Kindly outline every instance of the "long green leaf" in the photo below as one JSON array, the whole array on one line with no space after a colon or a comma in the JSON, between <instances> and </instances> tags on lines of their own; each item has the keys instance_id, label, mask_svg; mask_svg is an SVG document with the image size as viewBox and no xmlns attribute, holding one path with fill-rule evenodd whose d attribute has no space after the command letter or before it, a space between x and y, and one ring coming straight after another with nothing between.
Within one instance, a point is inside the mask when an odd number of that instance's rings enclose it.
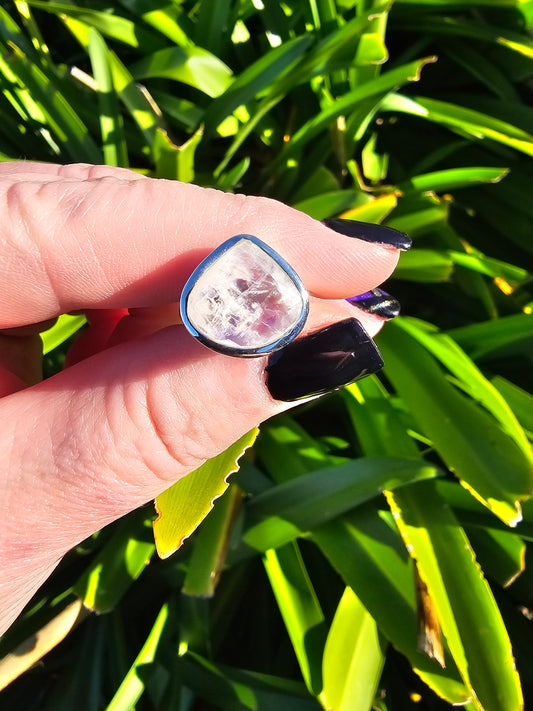
<instances>
[{"instance_id":1,"label":"long green leaf","mask_svg":"<svg viewBox=\"0 0 533 711\"><path fill-rule=\"evenodd\" d=\"M82 600L86 607L99 613L111 611L149 563L155 549L154 543L150 539L149 528L146 524L139 530L139 516L134 516L133 520L125 520L117 529L111 538L101 550L75 584L74 591Z\"/></svg>"},{"instance_id":2,"label":"long green leaf","mask_svg":"<svg viewBox=\"0 0 533 711\"><path fill-rule=\"evenodd\" d=\"M161 608L152 628L144 644L119 688L111 701L106 707L106 711L130 711L135 705L143 693L145 688L142 674L147 670L142 668L153 663L159 643L167 622L169 612L168 607L165 603Z\"/></svg>"},{"instance_id":3,"label":"long green leaf","mask_svg":"<svg viewBox=\"0 0 533 711\"><path fill-rule=\"evenodd\" d=\"M158 78L168 78L188 85L197 89L211 97L219 96L228 88L232 79L232 73L228 66L219 59L207 51L199 47L169 47L158 51L141 59L130 67L130 71L136 79Z\"/></svg>"},{"instance_id":4,"label":"long green leaf","mask_svg":"<svg viewBox=\"0 0 533 711\"><path fill-rule=\"evenodd\" d=\"M526 461L533 467L533 454L524 432L511 408L497 390L484 376L475 364L447 334L440 333L436 327L421 321L410 318L402 318L401 327L425 347L458 378L464 388L470 395L484 406L500 423L503 429L515 442L521 450Z\"/></svg>"},{"instance_id":5,"label":"long green leaf","mask_svg":"<svg viewBox=\"0 0 533 711\"><path fill-rule=\"evenodd\" d=\"M427 586L438 612L439 620L458 668L466 684L472 688L475 707L488 711L520 711L523 702L519 679L514 664L508 635L488 584L481 573L463 530L459 527L453 514L430 481L409 486L403 491L388 494L396 522L411 554L416 560L421 577Z\"/></svg>"},{"instance_id":6,"label":"long green leaf","mask_svg":"<svg viewBox=\"0 0 533 711\"><path fill-rule=\"evenodd\" d=\"M376 511L371 505L357 510L357 514L327 524L314 530L312 538L348 586L352 588L361 602L375 620L379 629L397 649L407 656L415 671L438 694L452 703L464 703L469 699L469 694L449 653L445 648L446 668L444 669L417 649L416 637L417 621L412 567L407 553L390 514Z\"/></svg>"},{"instance_id":7,"label":"long green leaf","mask_svg":"<svg viewBox=\"0 0 533 711\"><path fill-rule=\"evenodd\" d=\"M334 619L329 632L324 651L323 666L324 687L323 694L325 708L340 711L371 711L384 663L384 645L380 640L375 621L351 589L347 587L337 608Z\"/></svg>"},{"instance_id":8,"label":"long green leaf","mask_svg":"<svg viewBox=\"0 0 533 711\"><path fill-rule=\"evenodd\" d=\"M442 170L420 175L412 176L409 180L399 184L400 189L414 189L418 191L430 190L439 192L452 190L483 182L496 183L503 179L509 172L507 168L485 167L467 167L465 168L457 168Z\"/></svg>"},{"instance_id":9,"label":"long green leaf","mask_svg":"<svg viewBox=\"0 0 533 711\"><path fill-rule=\"evenodd\" d=\"M122 117L119 112L117 97L113 83L109 51L102 36L92 27L89 33L89 53L97 88L100 110L99 115L102 138L104 158L107 165L128 167L128 160L127 147L124 134Z\"/></svg>"},{"instance_id":10,"label":"long green leaf","mask_svg":"<svg viewBox=\"0 0 533 711\"><path fill-rule=\"evenodd\" d=\"M80 7L72 4L49 2L43 2L39 0L29 0L28 5L55 14L76 20L94 29L108 37L133 47L142 47L146 50L156 50L163 44L158 37L141 25L137 25L132 21L116 14Z\"/></svg>"},{"instance_id":11,"label":"long green leaf","mask_svg":"<svg viewBox=\"0 0 533 711\"><path fill-rule=\"evenodd\" d=\"M206 126L206 136L210 137L222 121L236 109L249 101L265 88L275 85L274 80L291 67L306 51L312 42L312 37L304 35L288 42L270 51L259 59L251 66L244 70L221 96L209 106L203 119Z\"/></svg>"},{"instance_id":12,"label":"long green leaf","mask_svg":"<svg viewBox=\"0 0 533 711\"><path fill-rule=\"evenodd\" d=\"M447 333L461 345L474 360L481 358L487 355L510 346L518 345L531 340L533 329L533 312L530 311L526 313L502 317L496 321L481 322L466 326L452 329Z\"/></svg>"},{"instance_id":13,"label":"long green leaf","mask_svg":"<svg viewBox=\"0 0 533 711\"><path fill-rule=\"evenodd\" d=\"M258 550L280 546L298 535L302 535L377 496L383 491L407 484L414 480L434 477L438 474L435 468L421 460L397 457L377 457L352 460L345 464L311 473L280 485L254 498L247 508L247 529L244 535L244 541Z\"/></svg>"},{"instance_id":14,"label":"long green leaf","mask_svg":"<svg viewBox=\"0 0 533 711\"><path fill-rule=\"evenodd\" d=\"M325 620L317 597L298 548L295 543L280 548L267 550L264 557L264 565L274 594L294 649L306 686L313 695L318 696L322 689L321 659L326 635Z\"/></svg>"},{"instance_id":15,"label":"long green leaf","mask_svg":"<svg viewBox=\"0 0 533 711\"><path fill-rule=\"evenodd\" d=\"M531 493L533 472L530 463L510 436L504 432L496 421L474 402L466 397L450 384L431 355L398 324L389 324L380 337L379 341L387 367L387 374L415 418L421 430L433 443L439 454L465 485L497 515L510 525L515 525L520 519L520 501Z\"/></svg>"},{"instance_id":16,"label":"long green leaf","mask_svg":"<svg viewBox=\"0 0 533 711\"><path fill-rule=\"evenodd\" d=\"M24 84L35 102L39 105L41 111L46 121L47 127L53 134L56 141L61 145L72 160L98 163L102 162L102 155L91 137L87 128L81 119L59 90L53 78L46 74L23 53L18 46L10 44L9 46L0 45L4 55L10 55L9 67L10 73L15 73Z\"/></svg>"},{"instance_id":17,"label":"long green leaf","mask_svg":"<svg viewBox=\"0 0 533 711\"><path fill-rule=\"evenodd\" d=\"M413 99L397 94L390 94L383 100L382 110L397 111L414 115L445 126L452 130L476 140L489 139L513 148L529 156L533 156L533 136L511 124L483 113L454 104L425 97L417 97Z\"/></svg>"},{"instance_id":18,"label":"long green leaf","mask_svg":"<svg viewBox=\"0 0 533 711\"><path fill-rule=\"evenodd\" d=\"M196 653L189 652L181 660L180 670L182 670L185 684L194 691L202 699L224 711L279 711L284 708L294 711L320 711L320 706L316 700L310 697L304 685L286 678L263 674L226 666L218 665Z\"/></svg>"},{"instance_id":19,"label":"long green leaf","mask_svg":"<svg viewBox=\"0 0 533 711\"><path fill-rule=\"evenodd\" d=\"M370 98L374 98L376 102L381 100L390 92L406 83L419 80L422 68L427 64L434 61L433 56L409 63L385 73L377 79L361 86L338 99L322 111L311 118L295 133L280 153L274 164L280 164L300 151L306 144L327 127L331 126L338 116L349 114L361 102Z\"/></svg>"}]
</instances>

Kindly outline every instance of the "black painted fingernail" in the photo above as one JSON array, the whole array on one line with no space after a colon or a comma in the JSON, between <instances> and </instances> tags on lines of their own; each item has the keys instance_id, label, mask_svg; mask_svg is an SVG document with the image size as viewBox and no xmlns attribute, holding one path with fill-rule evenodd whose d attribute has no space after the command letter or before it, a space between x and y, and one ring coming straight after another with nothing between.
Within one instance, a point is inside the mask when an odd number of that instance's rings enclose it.
<instances>
[{"instance_id":1,"label":"black painted fingernail","mask_svg":"<svg viewBox=\"0 0 533 711\"><path fill-rule=\"evenodd\" d=\"M405 234L390 227L340 218L328 218L323 221L326 226L335 231L344 235L394 248L403 251L409 250L412 244L411 239Z\"/></svg>"},{"instance_id":2,"label":"black painted fingernail","mask_svg":"<svg viewBox=\"0 0 533 711\"><path fill-rule=\"evenodd\" d=\"M366 312L380 317L385 320L390 320L398 316L400 312L400 302L382 289L377 288L370 291L345 299L350 303L356 306Z\"/></svg>"},{"instance_id":3,"label":"black painted fingernail","mask_svg":"<svg viewBox=\"0 0 533 711\"><path fill-rule=\"evenodd\" d=\"M266 385L273 398L282 401L292 401L328 392L378 371L383 367L383 361L376 345L359 322L354 317L337 323L294 341L270 356L266 370Z\"/></svg>"}]
</instances>

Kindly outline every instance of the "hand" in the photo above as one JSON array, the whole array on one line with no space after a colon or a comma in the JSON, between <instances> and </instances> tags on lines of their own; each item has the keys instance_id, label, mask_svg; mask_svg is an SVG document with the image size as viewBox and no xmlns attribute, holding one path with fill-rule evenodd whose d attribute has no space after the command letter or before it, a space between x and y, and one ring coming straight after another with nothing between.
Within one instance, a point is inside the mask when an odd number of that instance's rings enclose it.
<instances>
[{"instance_id":1,"label":"hand","mask_svg":"<svg viewBox=\"0 0 533 711\"><path fill-rule=\"evenodd\" d=\"M255 235L278 251L302 278L311 296L311 310L304 334L356 317L372 336L379 330L382 321L343 300L376 287L390 275L398 260L397 248L350 238L282 204L267 199L230 195L172 181L147 179L124 169L82 165L60 166L25 163L0 164L0 420L1 484L0 521L0 633L7 627L68 550L95 531L151 499L265 419L298 403L284 401L283 365L264 374L269 358L233 358L216 354L196 342L180 324L177 304L183 285L195 266L225 239L242 232ZM60 314L75 311L86 312L90 325L73 345L64 372L39 383L42 354L39 334ZM305 360L311 347L302 340ZM324 387L343 384L329 380Z\"/></svg>"}]
</instances>

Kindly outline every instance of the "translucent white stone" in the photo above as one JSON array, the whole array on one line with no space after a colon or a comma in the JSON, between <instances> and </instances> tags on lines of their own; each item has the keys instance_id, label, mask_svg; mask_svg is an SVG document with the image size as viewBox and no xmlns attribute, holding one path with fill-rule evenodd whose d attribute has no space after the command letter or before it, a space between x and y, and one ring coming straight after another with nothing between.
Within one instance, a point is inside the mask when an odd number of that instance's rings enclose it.
<instances>
[{"instance_id":1,"label":"translucent white stone","mask_svg":"<svg viewBox=\"0 0 533 711\"><path fill-rule=\"evenodd\" d=\"M300 318L304 305L302 297L293 280L273 258L257 245L243 238L224 253L200 276L188 295L187 304L187 315L191 323L200 333L221 346L235 348L262 348L277 341L294 328Z\"/></svg>"}]
</instances>

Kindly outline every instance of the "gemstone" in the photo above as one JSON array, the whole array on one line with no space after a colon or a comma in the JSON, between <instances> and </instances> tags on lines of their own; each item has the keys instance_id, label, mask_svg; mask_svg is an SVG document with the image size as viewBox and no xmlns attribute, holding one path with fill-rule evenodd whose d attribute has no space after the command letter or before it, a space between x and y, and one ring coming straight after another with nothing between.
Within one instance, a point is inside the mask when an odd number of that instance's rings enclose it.
<instances>
[{"instance_id":1,"label":"gemstone","mask_svg":"<svg viewBox=\"0 0 533 711\"><path fill-rule=\"evenodd\" d=\"M280 348L300 331L307 315L308 305L307 294L299 278L290 267L277 253L256 238L246 235L239 235L224 243L197 268L186 285L182 299L182 314L185 326L206 345L216 350L234 355L258 355Z\"/></svg>"}]
</instances>

